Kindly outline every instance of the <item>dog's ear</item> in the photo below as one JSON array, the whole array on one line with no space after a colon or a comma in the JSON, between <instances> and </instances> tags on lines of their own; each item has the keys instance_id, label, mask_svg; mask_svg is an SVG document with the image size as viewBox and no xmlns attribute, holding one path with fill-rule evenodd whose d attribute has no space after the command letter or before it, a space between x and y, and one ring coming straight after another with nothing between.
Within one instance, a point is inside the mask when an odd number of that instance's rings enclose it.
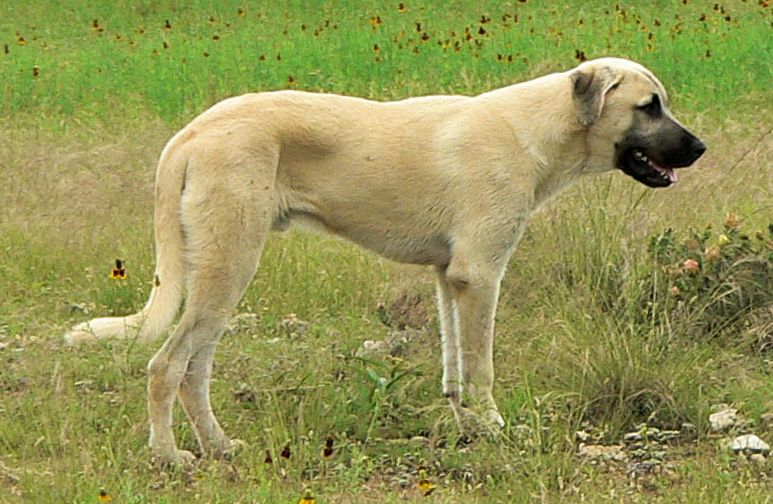
<instances>
[{"instance_id":1,"label":"dog's ear","mask_svg":"<svg viewBox=\"0 0 773 504\"><path fill-rule=\"evenodd\" d=\"M579 121L584 127L591 127L599 118L603 109L606 95L619 84L622 79L622 74L606 66L600 67L579 68L570 74L573 99L578 112Z\"/></svg>"}]
</instances>

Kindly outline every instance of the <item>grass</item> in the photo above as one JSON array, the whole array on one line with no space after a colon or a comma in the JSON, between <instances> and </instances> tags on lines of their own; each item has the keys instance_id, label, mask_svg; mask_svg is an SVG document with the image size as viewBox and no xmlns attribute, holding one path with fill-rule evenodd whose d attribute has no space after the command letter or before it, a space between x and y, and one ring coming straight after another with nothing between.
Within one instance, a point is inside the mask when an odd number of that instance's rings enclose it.
<instances>
[{"instance_id":1,"label":"grass","mask_svg":"<svg viewBox=\"0 0 773 504\"><path fill-rule=\"evenodd\" d=\"M557 4L535 1L494 4L410 2L380 5L326 2L313 9L299 1L258 8L233 2L69 2L28 2L23 9L9 2L0 6L0 114L0 332L0 502L99 502L102 489L116 502L297 502L308 488L319 502L518 502L576 500L642 502L766 502L772 467L744 463L728 454L705 425L713 404L731 403L752 421L773 410L773 380L770 349L771 263L766 233L772 211L770 116L770 9L765 2L658 2L647 6L585 2ZM258 314L223 339L216 362L212 403L227 432L249 444L232 462L203 461L190 472L160 471L148 463L144 368L156 346L114 342L70 350L61 345L60 334L73 323L95 315L131 313L144 303L153 277L152 192L154 161L174 130L219 98L247 91L298 88L386 99L440 92L474 93L573 65L584 56L616 55L637 59L653 69L668 86L676 115L708 142L710 151L672 190L651 192L614 173L578 185L536 216L513 259L502 290L496 342L497 400L509 424L500 440L461 444L451 413L439 393L439 357L431 271L387 262L344 242L297 231L270 239L259 271L238 311ZM669 471L632 479L623 467L588 464L576 457L575 431L586 428L598 442L614 443L643 421L664 428L694 423L696 434L668 450ZM363 340L385 338L384 313L397 319L413 295L419 295L419 331L400 357L356 357ZM183 447L193 448L195 441L178 408L176 437ZM125 260L129 276L123 283L107 278L115 257ZM427 498L417 484L424 476L437 486ZM725 227L728 212L744 218L739 227ZM689 257L700 263L698 275L684 272ZM770 444L772 435L758 424L754 431ZM712 260L721 233L730 240ZM291 313L309 325L295 327Z\"/></svg>"}]
</instances>

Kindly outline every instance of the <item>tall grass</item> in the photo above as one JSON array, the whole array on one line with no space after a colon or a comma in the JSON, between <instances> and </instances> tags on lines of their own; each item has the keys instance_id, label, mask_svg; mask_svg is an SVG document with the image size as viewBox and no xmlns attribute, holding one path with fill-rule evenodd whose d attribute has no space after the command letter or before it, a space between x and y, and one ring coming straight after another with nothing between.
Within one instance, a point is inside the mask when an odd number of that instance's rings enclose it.
<instances>
[{"instance_id":1,"label":"tall grass","mask_svg":"<svg viewBox=\"0 0 773 504\"><path fill-rule=\"evenodd\" d=\"M94 117L109 120L145 109L176 123L226 96L259 90L292 88L354 94L381 99L440 92L474 93L548 71L570 67L580 59L614 55L640 60L668 82L682 108L728 108L739 94L765 94L771 79L769 23L770 9L752 1L722 5L711 2L660 2L656 5L588 3L566 6L545 2L483 3L472 9L466 2L410 3L401 11L398 4L328 3L287 2L255 6L233 1L219 2L197 0L181 6L174 2L147 4L125 1L104 4L84 2L51 2L5 3L0 9L0 41L6 50L0 57L4 115L30 114L50 118Z\"/></svg>"}]
</instances>

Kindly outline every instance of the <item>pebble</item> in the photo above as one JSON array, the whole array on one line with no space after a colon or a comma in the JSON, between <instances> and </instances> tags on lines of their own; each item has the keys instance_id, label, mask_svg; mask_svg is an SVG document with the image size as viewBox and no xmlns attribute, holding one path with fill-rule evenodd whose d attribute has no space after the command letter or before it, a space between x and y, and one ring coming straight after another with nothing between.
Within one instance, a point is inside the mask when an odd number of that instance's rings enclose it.
<instances>
[{"instance_id":1,"label":"pebble","mask_svg":"<svg viewBox=\"0 0 773 504\"><path fill-rule=\"evenodd\" d=\"M736 425L737 421L739 420L736 409L732 408L726 408L709 416L709 420L712 432L720 432L728 430Z\"/></svg>"},{"instance_id":2,"label":"pebble","mask_svg":"<svg viewBox=\"0 0 773 504\"><path fill-rule=\"evenodd\" d=\"M757 436L752 434L748 434L737 437L733 440L731 448L735 453L747 451L746 452L761 454L766 454L770 452L770 446Z\"/></svg>"},{"instance_id":3,"label":"pebble","mask_svg":"<svg viewBox=\"0 0 773 504\"><path fill-rule=\"evenodd\" d=\"M597 461L616 461L621 462L627 460L627 456L620 445L612 445L608 446L600 445L581 445L578 451L578 455Z\"/></svg>"}]
</instances>

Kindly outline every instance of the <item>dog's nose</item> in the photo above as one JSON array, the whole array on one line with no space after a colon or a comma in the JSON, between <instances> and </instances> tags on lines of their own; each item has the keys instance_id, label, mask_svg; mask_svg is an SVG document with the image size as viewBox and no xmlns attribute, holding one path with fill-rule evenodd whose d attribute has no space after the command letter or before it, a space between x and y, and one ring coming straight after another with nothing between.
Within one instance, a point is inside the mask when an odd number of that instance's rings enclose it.
<instances>
[{"instance_id":1,"label":"dog's nose","mask_svg":"<svg viewBox=\"0 0 773 504\"><path fill-rule=\"evenodd\" d=\"M692 148L694 155L694 160L700 158L705 152L707 150L707 146L698 138L693 138L693 144Z\"/></svg>"}]
</instances>

